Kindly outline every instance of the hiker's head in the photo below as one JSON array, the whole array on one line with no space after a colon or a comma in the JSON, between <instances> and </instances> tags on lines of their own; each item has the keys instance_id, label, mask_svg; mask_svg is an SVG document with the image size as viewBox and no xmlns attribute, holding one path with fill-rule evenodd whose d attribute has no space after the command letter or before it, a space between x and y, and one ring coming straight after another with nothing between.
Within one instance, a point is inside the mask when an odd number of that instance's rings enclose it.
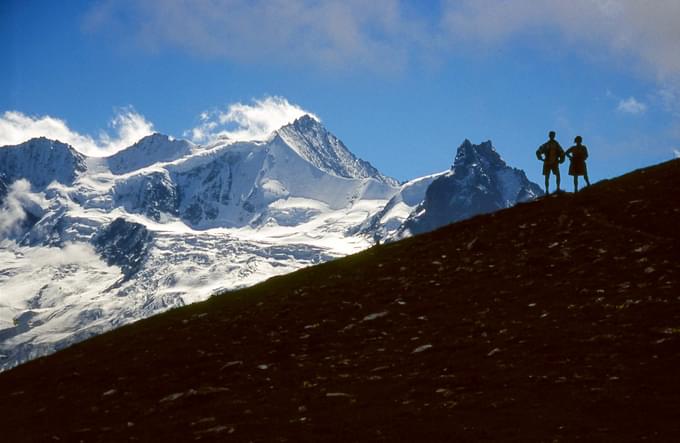
<instances>
[{"instance_id":1,"label":"hiker's head","mask_svg":"<svg viewBox=\"0 0 680 443\"><path fill-rule=\"evenodd\" d=\"M555 138L556 135L555 131L550 131L549 133L549 137L551 140Z\"/></svg>"},{"instance_id":2,"label":"hiker's head","mask_svg":"<svg viewBox=\"0 0 680 443\"><path fill-rule=\"evenodd\" d=\"M578 145L580 145L582 141L582 137L580 136L576 136L574 140L574 142Z\"/></svg>"}]
</instances>

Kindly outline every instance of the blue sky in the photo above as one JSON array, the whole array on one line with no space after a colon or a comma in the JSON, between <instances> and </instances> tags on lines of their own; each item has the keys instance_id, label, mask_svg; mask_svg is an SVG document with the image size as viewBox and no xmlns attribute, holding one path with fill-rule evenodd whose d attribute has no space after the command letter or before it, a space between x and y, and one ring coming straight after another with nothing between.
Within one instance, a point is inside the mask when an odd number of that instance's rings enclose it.
<instances>
[{"instance_id":1,"label":"blue sky","mask_svg":"<svg viewBox=\"0 0 680 443\"><path fill-rule=\"evenodd\" d=\"M38 134L65 138L87 153L113 152L150 130L190 139L193 127L214 128L220 118L231 126L276 124L267 120L277 112L312 112L356 154L372 163L384 173L405 180L448 168L462 139L478 142L490 139L509 164L524 169L532 180L542 183L534 151L552 128L565 148L580 134L591 151L590 178L598 180L675 157L680 146L680 0L657 0L651 9L634 0L575 0L571 2L540 0L373 1L278 0L148 1L6 1L0 2L0 45L3 61L0 78L0 145ZM261 119L251 124L242 119Z\"/></svg>"}]
</instances>

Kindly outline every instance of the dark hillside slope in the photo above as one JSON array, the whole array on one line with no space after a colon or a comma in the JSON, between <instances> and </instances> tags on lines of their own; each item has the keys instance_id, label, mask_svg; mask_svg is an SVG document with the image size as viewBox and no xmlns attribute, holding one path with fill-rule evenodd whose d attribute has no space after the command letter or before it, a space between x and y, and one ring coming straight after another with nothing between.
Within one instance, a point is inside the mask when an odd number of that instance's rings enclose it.
<instances>
[{"instance_id":1,"label":"dark hillside slope","mask_svg":"<svg viewBox=\"0 0 680 443\"><path fill-rule=\"evenodd\" d=\"M490 215L481 216L426 234L302 271L133 324L0 374L0 430L3 441L332 441L376 440L431 441L680 441L680 201L680 161L676 160L595 185L576 195L551 196Z\"/></svg>"}]
</instances>

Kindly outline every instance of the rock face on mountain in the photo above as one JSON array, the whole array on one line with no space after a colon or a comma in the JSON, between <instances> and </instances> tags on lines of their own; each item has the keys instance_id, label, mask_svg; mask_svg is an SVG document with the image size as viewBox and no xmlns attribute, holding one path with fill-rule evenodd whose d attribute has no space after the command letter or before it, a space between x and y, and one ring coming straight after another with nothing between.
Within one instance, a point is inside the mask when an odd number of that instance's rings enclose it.
<instances>
[{"instance_id":1,"label":"rock face on mountain","mask_svg":"<svg viewBox=\"0 0 680 443\"><path fill-rule=\"evenodd\" d=\"M152 238L151 234L144 225L137 223L127 221L122 218L118 218L102 229L94 236L92 242L97 250L107 262L109 266L119 266L126 280L130 278L141 269L147 256Z\"/></svg>"},{"instance_id":2,"label":"rock face on mountain","mask_svg":"<svg viewBox=\"0 0 680 443\"><path fill-rule=\"evenodd\" d=\"M8 185L6 176L2 173L0 173L0 205L2 205L9 191L9 185Z\"/></svg>"},{"instance_id":3,"label":"rock face on mountain","mask_svg":"<svg viewBox=\"0 0 680 443\"><path fill-rule=\"evenodd\" d=\"M179 216L179 193L176 186L167 170L140 173L118 181L113 192L114 204L123 208L130 213L142 214L157 222L165 216Z\"/></svg>"},{"instance_id":4,"label":"rock face on mountain","mask_svg":"<svg viewBox=\"0 0 680 443\"><path fill-rule=\"evenodd\" d=\"M536 195L521 172L507 167L490 146L461 146L453 171L415 179L401 185L349 151L342 142L311 116L304 116L272 133L266 140L233 142L225 139L201 148L160 134L151 135L108 158L85 157L66 144L45 139L34 139L20 145L0 148L0 294L11 293L0 309L0 371L112 328L178 306L203 300L215 292L251 285L264 279L365 249L377 242L418 233L457 219L508 206ZM14 327L18 318L23 319L19 328ZM403 228L407 218L410 229Z\"/></svg>"},{"instance_id":5,"label":"rock face on mountain","mask_svg":"<svg viewBox=\"0 0 680 443\"><path fill-rule=\"evenodd\" d=\"M427 189L424 200L403 224L402 232L417 234L430 231L447 224L477 215L491 212L510 207L517 203L533 199L543 194L539 186L529 181L524 172L518 169L509 167L495 150L490 141L477 145L473 144L466 139L458 149L454 163L449 172L436 178Z\"/></svg>"}]
</instances>

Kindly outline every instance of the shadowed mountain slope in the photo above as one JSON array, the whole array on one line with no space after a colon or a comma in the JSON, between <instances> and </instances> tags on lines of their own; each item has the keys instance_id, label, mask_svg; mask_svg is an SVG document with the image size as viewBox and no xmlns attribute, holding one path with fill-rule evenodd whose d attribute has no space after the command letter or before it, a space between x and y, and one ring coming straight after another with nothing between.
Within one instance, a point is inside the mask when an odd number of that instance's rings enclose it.
<instances>
[{"instance_id":1,"label":"shadowed mountain slope","mask_svg":"<svg viewBox=\"0 0 680 443\"><path fill-rule=\"evenodd\" d=\"M680 205L670 190L680 189L680 159L595 185L578 194L553 195L489 215L479 216L435 231L298 272L132 324L0 374L0 408L4 441L207 441L351 441L355 440L452 441L678 441L680 400Z\"/></svg>"}]
</instances>

